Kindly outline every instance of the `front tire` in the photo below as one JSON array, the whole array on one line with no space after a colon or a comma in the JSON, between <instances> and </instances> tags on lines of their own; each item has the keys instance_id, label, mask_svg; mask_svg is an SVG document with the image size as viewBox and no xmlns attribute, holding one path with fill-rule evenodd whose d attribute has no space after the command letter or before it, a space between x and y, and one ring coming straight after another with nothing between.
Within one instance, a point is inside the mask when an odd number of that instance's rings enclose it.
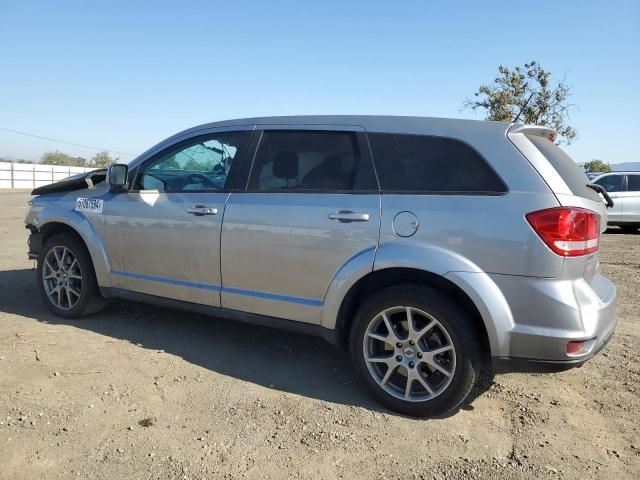
<instances>
[{"instance_id":1,"label":"front tire","mask_svg":"<svg viewBox=\"0 0 640 480\"><path fill-rule=\"evenodd\" d=\"M45 304L55 315L65 318L78 318L98 311L103 308L106 302L100 295L91 258L83 242L73 234L63 233L51 237L46 241L38 258L37 267L37 276L38 288Z\"/></svg>"},{"instance_id":2,"label":"front tire","mask_svg":"<svg viewBox=\"0 0 640 480\"><path fill-rule=\"evenodd\" d=\"M447 294L427 286L415 284L406 284L385 289L363 303L354 321L349 338L350 355L361 380L378 401L392 410L412 416L429 417L444 415L459 407L473 387L482 366L477 329L468 311Z\"/></svg>"}]
</instances>

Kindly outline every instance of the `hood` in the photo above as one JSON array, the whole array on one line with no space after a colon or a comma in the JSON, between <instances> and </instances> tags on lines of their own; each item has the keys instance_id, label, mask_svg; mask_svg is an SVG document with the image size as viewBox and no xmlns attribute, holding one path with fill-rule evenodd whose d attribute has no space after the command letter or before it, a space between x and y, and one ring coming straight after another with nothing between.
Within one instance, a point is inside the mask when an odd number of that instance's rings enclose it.
<instances>
[{"instance_id":1,"label":"hood","mask_svg":"<svg viewBox=\"0 0 640 480\"><path fill-rule=\"evenodd\" d=\"M100 169L71 176L55 183L39 187L32 190L31 195L42 195L90 188L106 180L107 169Z\"/></svg>"}]
</instances>

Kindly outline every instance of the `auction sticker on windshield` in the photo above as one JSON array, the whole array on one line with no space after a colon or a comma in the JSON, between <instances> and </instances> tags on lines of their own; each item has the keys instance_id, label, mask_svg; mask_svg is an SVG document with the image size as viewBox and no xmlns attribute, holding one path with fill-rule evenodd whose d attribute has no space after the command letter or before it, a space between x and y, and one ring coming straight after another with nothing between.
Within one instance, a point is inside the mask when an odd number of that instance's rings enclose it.
<instances>
[{"instance_id":1,"label":"auction sticker on windshield","mask_svg":"<svg viewBox=\"0 0 640 480\"><path fill-rule=\"evenodd\" d=\"M103 200L96 198L76 198L75 211L98 213L102 214L103 206Z\"/></svg>"}]
</instances>

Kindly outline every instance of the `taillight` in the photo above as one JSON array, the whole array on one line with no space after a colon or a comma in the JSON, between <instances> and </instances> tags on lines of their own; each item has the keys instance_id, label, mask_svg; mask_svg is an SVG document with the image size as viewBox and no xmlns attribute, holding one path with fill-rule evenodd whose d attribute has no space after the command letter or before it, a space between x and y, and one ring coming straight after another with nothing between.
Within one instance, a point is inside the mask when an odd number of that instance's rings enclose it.
<instances>
[{"instance_id":1,"label":"taillight","mask_svg":"<svg viewBox=\"0 0 640 480\"><path fill-rule=\"evenodd\" d=\"M526 215L527 220L540 237L552 251L561 256L577 256L597 252L600 234L600 216L596 213L586 209L574 207L557 207L533 212Z\"/></svg>"}]
</instances>

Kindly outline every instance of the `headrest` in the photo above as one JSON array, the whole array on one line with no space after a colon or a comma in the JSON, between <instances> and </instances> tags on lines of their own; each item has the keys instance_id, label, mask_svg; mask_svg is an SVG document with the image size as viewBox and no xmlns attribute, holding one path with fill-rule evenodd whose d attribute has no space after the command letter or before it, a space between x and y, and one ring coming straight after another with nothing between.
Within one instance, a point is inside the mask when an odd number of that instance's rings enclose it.
<instances>
[{"instance_id":1,"label":"headrest","mask_svg":"<svg viewBox=\"0 0 640 480\"><path fill-rule=\"evenodd\" d=\"M276 155L273 161L273 174L275 177L287 180L297 178L299 171L299 162L298 155L292 151L282 151Z\"/></svg>"}]
</instances>

